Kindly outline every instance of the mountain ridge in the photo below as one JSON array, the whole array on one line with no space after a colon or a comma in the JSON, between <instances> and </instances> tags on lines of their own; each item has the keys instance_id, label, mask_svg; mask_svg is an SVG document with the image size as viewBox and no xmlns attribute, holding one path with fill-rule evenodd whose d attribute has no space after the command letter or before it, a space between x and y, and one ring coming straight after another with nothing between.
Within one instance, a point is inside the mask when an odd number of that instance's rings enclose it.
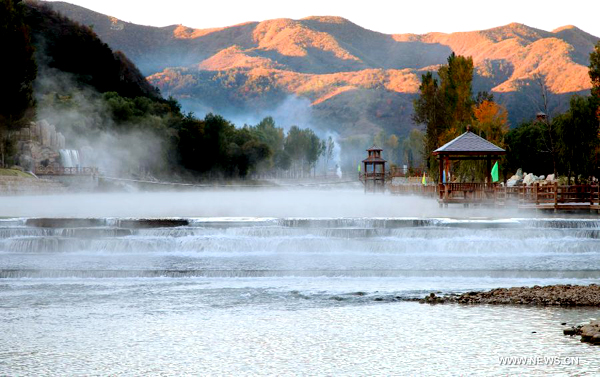
<instances>
[{"instance_id":1,"label":"mountain ridge","mask_svg":"<svg viewBox=\"0 0 600 377\"><path fill-rule=\"evenodd\" d=\"M210 29L197 29L174 25L158 28L131 24L66 3L47 3L58 11L84 24L92 24L96 33L112 47L125 52L163 93L179 98L185 107L197 112L248 113L259 115L276 109L288 95L307 99L314 123L330 126L343 134L370 133L383 128L403 135L416 125L411 122L412 100L418 90L420 75L441 65L452 52L473 57L475 68L473 91L490 91L507 107L512 125L528 118L540 110L535 80L541 77L551 93L550 112L562 111L572 93L586 93L590 87L587 69L589 54L599 39L572 25L546 31L515 23L479 31L450 33L404 34L385 34L363 28L342 17L330 16L312 16L297 20L283 18ZM346 113L355 113L355 119L349 119Z\"/></svg>"}]
</instances>

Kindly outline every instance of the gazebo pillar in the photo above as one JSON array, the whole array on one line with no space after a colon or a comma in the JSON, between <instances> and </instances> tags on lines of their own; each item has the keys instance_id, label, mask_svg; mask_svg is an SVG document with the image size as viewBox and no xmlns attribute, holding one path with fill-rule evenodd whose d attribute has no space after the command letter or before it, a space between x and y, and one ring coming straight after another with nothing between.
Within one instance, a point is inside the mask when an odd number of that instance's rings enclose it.
<instances>
[{"instance_id":1,"label":"gazebo pillar","mask_svg":"<svg viewBox=\"0 0 600 377\"><path fill-rule=\"evenodd\" d=\"M490 184L490 186L492 182L491 171L492 165L491 160L492 162L492 157L491 155L487 155L486 158L486 172L487 184Z\"/></svg>"},{"instance_id":2,"label":"gazebo pillar","mask_svg":"<svg viewBox=\"0 0 600 377\"><path fill-rule=\"evenodd\" d=\"M440 203L446 204L450 201L456 202L461 200L467 204L471 201L476 200L482 200L488 193L489 189L493 186L491 180L492 159L497 160L501 155L505 155L506 151L490 142L467 130L466 132L431 153L439 157L439 186L440 193L439 197ZM466 160L486 160L486 184L472 185L472 188L461 184L455 185L450 182L449 172L450 168L450 161L463 161ZM474 190L482 190L481 196L466 195ZM446 184L443 183L444 179L444 171L446 174ZM453 196L456 191L459 195ZM464 195L460 196L461 191Z\"/></svg>"}]
</instances>

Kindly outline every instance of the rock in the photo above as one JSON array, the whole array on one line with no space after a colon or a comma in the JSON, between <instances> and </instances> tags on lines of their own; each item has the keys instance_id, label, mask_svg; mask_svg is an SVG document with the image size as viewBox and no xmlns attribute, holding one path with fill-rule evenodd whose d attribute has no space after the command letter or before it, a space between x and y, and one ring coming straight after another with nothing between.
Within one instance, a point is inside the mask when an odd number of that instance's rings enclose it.
<instances>
[{"instance_id":1,"label":"rock","mask_svg":"<svg viewBox=\"0 0 600 377\"><path fill-rule=\"evenodd\" d=\"M554 174L550 174L546 177L546 181L550 183L554 183L555 179L555 178Z\"/></svg>"},{"instance_id":2,"label":"rock","mask_svg":"<svg viewBox=\"0 0 600 377\"><path fill-rule=\"evenodd\" d=\"M517 179L522 179L524 174L521 168L519 168L516 173L515 175L519 178Z\"/></svg>"},{"instance_id":3,"label":"rock","mask_svg":"<svg viewBox=\"0 0 600 377\"><path fill-rule=\"evenodd\" d=\"M526 185L530 185L534 183L535 179L534 180L534 175L532 173L525 175L525 177L523 179L523 183Z\"/></svg>"},{"instance_id":4,"label":"rock","mask_svg":"<svg viewBox=\"0 0 600 377\"><path fill-rule=\"evenodd\" d=\"M516 183L520 181L520 177L516 175L513 175L512 177L507 180L507 185L508 187L512 187L516 185L518 184Z\"/></svg>"},{"instance_id":5,"label":"rock","mask_svg":"<svg viewBox=\"0 0 600 377\"><path fill-rule=\"evenodd\" d=\"M583 325L579 331L581 338L581 342L587 342L593 344L600 344L600 320L592 320L589 324Z\"/></svg>"},{"instance_id":6,"label":"rock","mask_svg":"<svg viewBox=\"0 0 600 377\"><path fill-rule=\"evenodd\" d=\"M524 287L519 287L495 289L485 292L468 292L458 296L446 296L440 297L432 293L420 301L427 303L454 302L468 304L482 303L487 304L510 304L527 305L550 306L595 306L600 307L600 286L593 284L588 285L590 286L564 285Z\"/></svg>"}]
</instances>

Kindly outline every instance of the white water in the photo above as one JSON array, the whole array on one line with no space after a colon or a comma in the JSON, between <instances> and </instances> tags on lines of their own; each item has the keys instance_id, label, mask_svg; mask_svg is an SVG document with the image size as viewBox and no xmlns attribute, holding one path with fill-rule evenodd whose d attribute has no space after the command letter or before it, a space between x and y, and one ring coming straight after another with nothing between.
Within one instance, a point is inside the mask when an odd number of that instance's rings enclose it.
<instances>
[{"instance_id":1,"label":"white water","mask_svg":"<svg viewBox=\"0 0 600 377\"><path fill-rule=\"evenodd\" d=\"M528 213L506 213L502 218L491 218L492 211L479 209L445 212L423 199L365 195L351 192L234 192L220 192L110 196L45 197L48 206L33 208L0 198L3 214L20 217L0 221L0 375L79 374L262 375L333 374L337 375L544 374L596 374L600 363L598 348L580 343L577 338L563 337L561 322L576 324L600 316L597 308L578 309L492 306L427 305L400 301L434 292L451 293L515 286L600 283L600 221L597 217L527 218ZM500 366L499 356L579 357L579 365ZM58 209L62 220L30 218L50 215ZM35 203L43 198L28 198L21 203ZM168 218L155 222L156 213ZM84 210L94 217L80 216Z\"/></svg>"},{"instance_id":2,"label":"white water","mask_svg":"<svg viewBox=\"0 0 600 377\"><path fill-rule=\"evenodd\" d=\"M61 159L61 162L63 167L72 168L80 167L81 165L79 153L77 150L67 149L60 149L59 151Z\"/></svg>"}]
</instances>

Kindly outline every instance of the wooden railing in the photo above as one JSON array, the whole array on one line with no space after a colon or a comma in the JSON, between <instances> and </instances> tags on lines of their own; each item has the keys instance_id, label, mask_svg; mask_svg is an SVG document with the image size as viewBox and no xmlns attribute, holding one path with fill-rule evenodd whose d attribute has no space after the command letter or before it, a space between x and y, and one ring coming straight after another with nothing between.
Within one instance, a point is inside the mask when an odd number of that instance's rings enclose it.
<instances>
[{"instance_id":1,"label":"wooden railing","mask_svg":"<svg viewBox=\"0 0 600 377\"><path fill-rule=\"evenodd\" d=\"M432 197L436 197L437 191L437 185L408 184L410 185L405 185L389 186L390 193L397 194L420 195Z\"/></svg>"},{"instance_id":2,"label":"wooden railing","mask_svg":"<svg viewBox=\"0 0 600 377\"><path fill-rule=\"evenodd\" d=\"M359 180L363 181L368 180L386 180L390 178L390 177L389 173L374 173L370 172L372 173L360 173L359 176Z\"/></svg>"},{"instance_id":3,"label":"wooden railing","mask_svg":"<svg viewBox=\"0 0 600 377\"><path fill-rule=\"evenodd\" d=\"M35 167L35 174L38 175L98 175L99 171L97 167L69 167L53 166L49 166L45 167L40 165Z\"/></svg>"},{"instance_id":4,"label":"wooden railing","mask_svg":"<svg viewBox=\"0 0 600 377\"><path fill-rule=\"evenodd\" d=\"M391 177L409 177L413 176L420 177L423 175L424 171L422 168L413 168L407 169L406 173L405 173L403 168L399 167L391 167L390 169L390 173Z\"/></svg>"},{"instance_id":5,"label":"wooden railing","mask_svg":"<svg viewBox=\"0 0 600 377\"><path fill-rule=\"evenodd\" d=\"M410 194L436 197L440 203L488 204L498 206L513 206L523 208L550 209L583 209L600 210L600 188L599 184L589 185L581 185L561 186L555 183L544 185L535 184L530 186L504 187L498 184L474 183L448 183L450 184L427 185L410 185L388 186L391 192L397 194Z\"/></svg>"},{"instance_id":6,"label":"wooden railing","mask_svg":"<svg viewBox=\"0 0 600 377\"><path fill-rule=\"evenodd\" d=\"M493 184L479 183L450 183L446 184L438 184L438 199L445 201L476 202L494 200L496 196L495 189L497 185Z\"/></svg>"}]
</instances>

